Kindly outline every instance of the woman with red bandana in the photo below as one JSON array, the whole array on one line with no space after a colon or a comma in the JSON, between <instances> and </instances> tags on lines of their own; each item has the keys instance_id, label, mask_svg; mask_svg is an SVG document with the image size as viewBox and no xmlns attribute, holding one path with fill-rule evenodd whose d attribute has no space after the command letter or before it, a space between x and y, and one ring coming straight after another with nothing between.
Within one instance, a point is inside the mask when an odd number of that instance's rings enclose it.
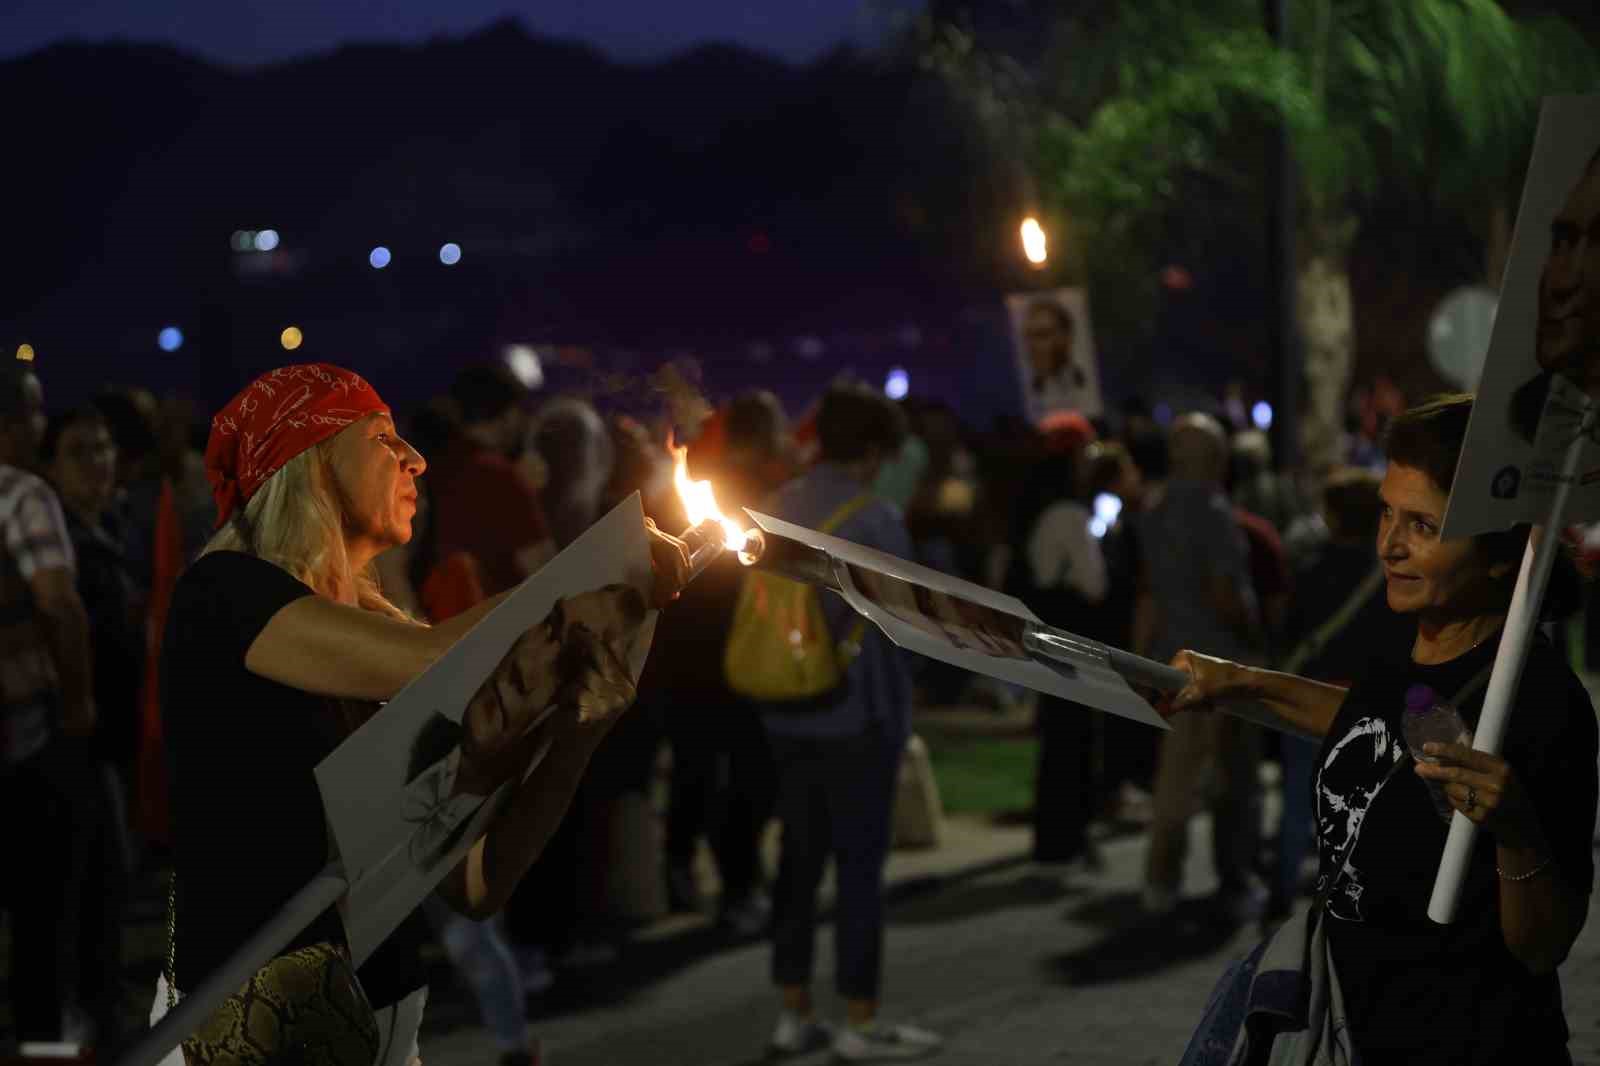
<instances>
[{"instance_id":1,"label":"woman with red bandana","mask_svg":"<svg viewBox=\"0 0 1600 1066\"><path fill-rule=\"evenodd\" d=\"M420 626L383 597L370 565L379 553L409 540L423 458L398 436L388 407L360 376L327 363L281 367L253 381L214 418L205 463L218 508L217 533L175 588L163 650L163 712L173 764L174 884L170 917L172 941L161 998L199 984L327 863L330 843L312 769L368 715L426 669L504 597L495 597L440 626ZM525 633L470 702L461 725L461 775L487 788L522 770L548 738L550 751L437 891L457 910L480 919L496 912L558 825L593 752L634 692L612 619L643 617L637 592L618 588L585 597L594 601ZM257 974L182 1045L187 1064L280 1060L356 1066L409 1061L425 991L418 950L428 926L414 914L355 975L338 914L330 907ZM674 595L687 570L681 544L652 530L659 597ZM537 731L526 728L551 703L562 707Z\"/></svg>"}]
</instances>

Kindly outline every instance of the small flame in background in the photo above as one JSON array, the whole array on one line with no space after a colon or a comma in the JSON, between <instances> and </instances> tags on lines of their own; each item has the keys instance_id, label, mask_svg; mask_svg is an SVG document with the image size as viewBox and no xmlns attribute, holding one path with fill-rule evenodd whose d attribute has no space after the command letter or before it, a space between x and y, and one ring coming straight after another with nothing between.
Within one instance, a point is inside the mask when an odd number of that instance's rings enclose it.
<instances>
[{"instance_id":1,"label":"small flame in background","mask_svg":"<svg viewBox=\"0 0 1600 1066\"><path fill-rule=\"evenodd\" d=\"M741 551L746 547L747 536L740 526L721 512L716 502L712 485L706 480L694 481L689 478L687 467L687 448L669 440L668 445L675 462L674 483L692 529L709 519L715 519L724 530L724 546L730 551Z\"/></svg>"}]
</instances>

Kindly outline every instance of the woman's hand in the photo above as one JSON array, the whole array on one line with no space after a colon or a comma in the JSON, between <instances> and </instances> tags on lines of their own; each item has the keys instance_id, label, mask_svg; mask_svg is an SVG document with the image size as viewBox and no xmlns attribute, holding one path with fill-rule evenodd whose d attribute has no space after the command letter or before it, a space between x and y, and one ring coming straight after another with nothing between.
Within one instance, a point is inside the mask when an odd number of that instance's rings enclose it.
<instances>
[{"instance_id":1,"label":"woman's hand","mask_svg":"<svg viewBox=\"0 0 1600 1066\"><path fill-rule=\"evenodd\" d=\"M1516 849L1543 849L1544 838L1536 810L1512 767L1499 756L1475 750L1464 744L1430 742L1424 745L1424 754L1436 758L1438 763L1416 761L1415 772L1425 779L1440 782L1453 807L1494 835L1499 846Z\"/></svg>"},{"instance_id":2,"label":"woman's hand","mask_svg":"<svg viewBox=\"0 0 1600 1066\"><path fill-rule=\"evenodd\" d=\"M1156 708L1166 719L1182 711L1211 711L1216 702L1230 695L1237 686L1237 665L1230 661L1186 649L1177 653L1169 665L1186 673L1189 677L1188 683L1169 699L1161 701Z\"/></svg>"},{"instance_id":3,"label":"woman's hand","mask_svg":"<svg viewBox=\"0 0 1600 1066\"><path fill-rule=\"evenodd\" d=\"M677 598L689 579L689 554L685 542L660 530L651 518L646 517L644 521L649 538L654 576L654 597L656 606L661 607Z\"/></svg>"}]
</instances>

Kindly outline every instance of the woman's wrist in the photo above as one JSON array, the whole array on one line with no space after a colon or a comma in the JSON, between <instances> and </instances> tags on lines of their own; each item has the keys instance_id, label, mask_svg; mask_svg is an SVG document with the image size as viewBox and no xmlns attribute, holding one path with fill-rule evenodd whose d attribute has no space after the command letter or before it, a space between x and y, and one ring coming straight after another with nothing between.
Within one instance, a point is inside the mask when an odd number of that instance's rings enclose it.
<instances>
[{"instance_id":1,"label":"woman's wrist","mask_svg":"<svg viewBox=\"0 0 1600 1066\"><path fill-rule=\"evenodd\" d=\"M1513 881L1528 880L1550 867L1552 860L1547 847L1540 845L1512 846L1501 844L1497 847L1496 860L1497 873L1502 880Z\"/></svg>"}]
</instances>

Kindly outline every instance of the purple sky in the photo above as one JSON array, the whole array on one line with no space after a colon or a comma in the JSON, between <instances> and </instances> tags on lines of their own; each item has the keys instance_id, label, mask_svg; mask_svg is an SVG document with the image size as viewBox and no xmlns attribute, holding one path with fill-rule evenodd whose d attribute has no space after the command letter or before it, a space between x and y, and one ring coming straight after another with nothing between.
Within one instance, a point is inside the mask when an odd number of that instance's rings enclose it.
<instances>
[{"instance_id":1,"label":"purple sky","mask_svg":"<svg viewBox=\"0 0 1600 1066\"><path fill-rule=\"evenodd\" d=\"M332 47L349 41L418 41L437 34L460 36L505 15L516 15L532 32L587 41L622 60L656 58L708 40L730 41L802 61L842 40L869 41L877 38L890 10L919 7L913 0L552 0L136 0L13 0L0 5L0 58L9 58L67 38L101 40L114 37L175 44L220 62L250 66Z\"/></svg>"}]
</instances>

